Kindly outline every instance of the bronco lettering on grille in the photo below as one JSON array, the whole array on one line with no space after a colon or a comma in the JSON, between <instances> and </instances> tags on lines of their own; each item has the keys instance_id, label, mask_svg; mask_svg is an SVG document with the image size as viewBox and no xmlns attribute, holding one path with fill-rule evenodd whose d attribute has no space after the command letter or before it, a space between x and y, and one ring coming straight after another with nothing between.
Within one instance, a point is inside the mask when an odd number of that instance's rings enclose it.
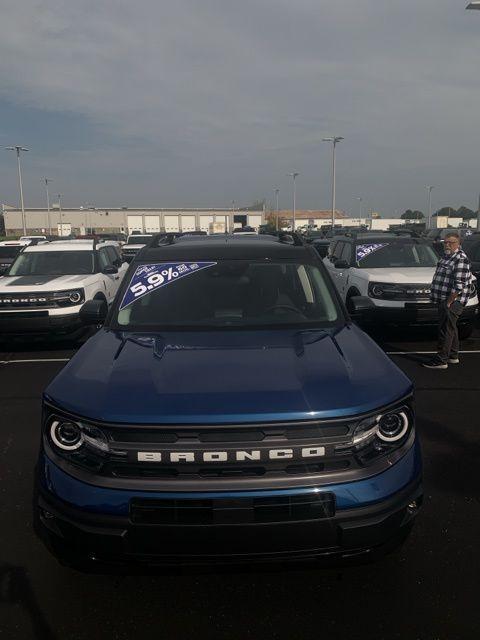
<instances>
[{"instance_id":1,"label":"bronco lettering on grille","mask_svg":"<svg viewBox=\"0 0 480 640\"><path fill-rule=\"evenodd\" d=\"M224 451L197 451L175 452L159 452L153 451L141 452L137 452L137 461L142 462L187 463L223 463L228 462L232 463L239 462L270 460L295 459L307 459L325 457L325 447L308 447L281 449L234 450Z\"/></svg>"}]
</instances>

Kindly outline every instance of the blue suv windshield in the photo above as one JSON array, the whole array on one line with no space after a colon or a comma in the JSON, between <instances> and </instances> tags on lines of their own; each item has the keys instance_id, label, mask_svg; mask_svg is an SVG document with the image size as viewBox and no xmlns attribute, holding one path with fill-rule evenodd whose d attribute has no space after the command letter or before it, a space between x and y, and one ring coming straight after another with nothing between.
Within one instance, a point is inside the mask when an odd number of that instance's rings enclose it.
<instances>
[{"instance_id":1,"label":"blue suv windshield","mask_svg":"<svg viewBox=\"0 0 480 640\"><path fill-rule=\"evenodd\" d=\"M118 308L114 312L114 322L120 330L159 330L165 328L177 328L234 327L238 328L296 326L333 327L341 314L322 273L316 265L287 262L259 262L243 260L223 261L204 263L181 262L139 265L119 300Z\"/></svg>"}]
</instances>

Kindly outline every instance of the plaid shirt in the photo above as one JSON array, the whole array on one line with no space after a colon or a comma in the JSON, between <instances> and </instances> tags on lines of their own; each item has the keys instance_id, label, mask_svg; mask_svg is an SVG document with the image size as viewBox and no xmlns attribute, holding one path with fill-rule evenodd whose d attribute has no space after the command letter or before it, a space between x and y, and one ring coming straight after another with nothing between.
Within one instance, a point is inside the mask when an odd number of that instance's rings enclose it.
<instances>
[{"instance_id":1,"label":"plaid shirt","mask_svg":"<svg viewBox=\"0 0 480 640\"><path fill-rule=\"evenodd\" d=\"M439 303L447 300L452 292L458 292L457 300L464 305L468 302L471 289L472 279L472 275L470 265L468 258L462 249L458 249L455 253L448 255L439 260L433 279L431 289L431 298L433 302Z\"/></svg>"}]
</instances>

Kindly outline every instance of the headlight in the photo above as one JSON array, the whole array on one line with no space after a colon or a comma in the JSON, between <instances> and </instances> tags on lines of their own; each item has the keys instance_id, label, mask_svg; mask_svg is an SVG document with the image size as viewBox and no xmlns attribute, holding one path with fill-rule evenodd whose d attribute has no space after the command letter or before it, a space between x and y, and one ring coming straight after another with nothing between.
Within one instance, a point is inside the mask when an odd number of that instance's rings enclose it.
<instances>
[{"instance_id":1,"label":"headlight","mask_svg":"<svg viewBox=\"0 0 480 640\"><path fill-rule=\"evenodd\" d=\"M73 422L53 420L50 429L50 436L54 444L59 448L65 451L73 451L79 449L83 443L83 435L80 426Z\"/></svg>"},{"instance_id":2,"label":"headlight","mask_svg":"<svg viewBox=\"0 0 480 640\"><path fill-rule=\"evenodd\" d=\"M384 292L384 290L380 285L376 285L376 284L371 287L371 291L374 297L382 297Z\"/></svg>"},{"instance_id":3,"label":"headlight","mask_svg":"<svg viewBox=\"0 0 480 640\"><path fill-rule=\"evenodd\" d=\"M375 447L380 448L391 446L397 446L403 442L413 429L413 420L410 410L406 407L400 407L398 409L362 420L357 426L354 432L352 443L357 450L365 447L370 444L374 444Z\"/></svg>"},{"instance_id":4,"label":"headlight","mask_svg":"<svg viewBox=\"0 0 480 640\"><path fill-rule=\"evenodd\" d=\"M53 298L59 306L77 305L83 302L85 298L84 289L75 289L73 290L69 290L57 292L53 293Z\"/></svg>"},{"instance_id":5,"label":"headlight","mask_svg":"<svg viewBox=\"0 0 480 640\"><path fill-rule=\"evenodd\" d=\"M56 418L50 421L48 428L51 442L59 449L64 452L73 452L85 448L91 448L101 452L107 453L109 450L109 444L106 436L99 428L71 420Z\"/></svg>"},{"instance_id":6,"label":"headlight","mask_svg":"<svg viewBox=\"0 0 480 640\"><path fill-rule=\"evenodd\" d=\"M392 299L396 297L402 293L402 289L397 286L398 285L393 284L378 282L370 282L368 289L369 296L375 298L383 298Z\"/></svg>"},{"instance_id":7,"label":"headlight","mask_svg":"<svg viewBox=\"0 0 480 640\"><path fill-rule=\"evenodd\" d=\"M469 296L470 298L474 298L477 294L477 280L474 278L471 283Z\"/></svg>"},{"instance_id":8,"label":"headlight","mask_svg":"<svg viewBox=\"0 0 480 640\"><path fill-rule=\"evenodd\" d=\"M409 423L408 418L405 412L402 411L383 415L378 418L378 426L377 437L384 442L389 443L397 442L403 438L407 432L409 427Z\"/></svg>"}]
</instances>

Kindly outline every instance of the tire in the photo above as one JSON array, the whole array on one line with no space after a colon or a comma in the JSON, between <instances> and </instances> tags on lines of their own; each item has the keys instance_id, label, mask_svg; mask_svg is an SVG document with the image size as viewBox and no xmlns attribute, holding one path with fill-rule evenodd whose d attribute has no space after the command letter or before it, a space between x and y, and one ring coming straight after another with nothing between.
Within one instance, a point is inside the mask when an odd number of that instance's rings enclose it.
<instances>
[{"instance_id":1,"label":"tire","mask_svg":"<svg viewBox=\"0 0 480 640\"><path fill-rule=\"evenodd\" d=\"M474 329L474 325L473 322L468 322L458 326L458 331L460 340L464 340L469 338L472 334Z\"/></svg>"}]
</instances>

